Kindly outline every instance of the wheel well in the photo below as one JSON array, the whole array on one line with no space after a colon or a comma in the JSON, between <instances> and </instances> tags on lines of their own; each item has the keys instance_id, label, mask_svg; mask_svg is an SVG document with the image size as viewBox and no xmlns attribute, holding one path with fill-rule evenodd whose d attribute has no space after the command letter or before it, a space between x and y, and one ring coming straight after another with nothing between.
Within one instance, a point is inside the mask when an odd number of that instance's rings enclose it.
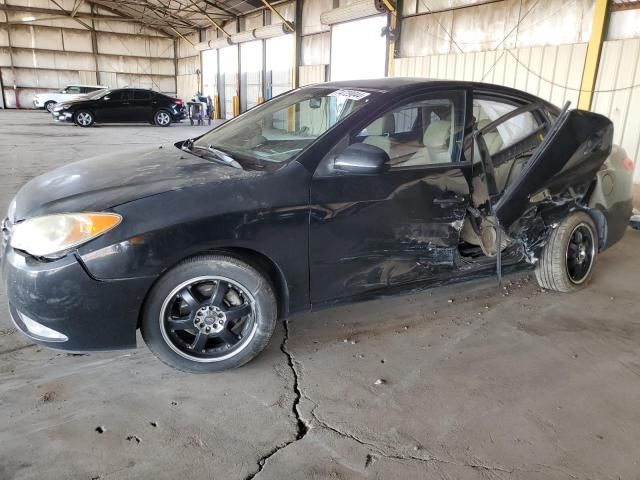
<instances>
[{"instance_id":1,"label":"wheel well","mask_svg":"<svg viewBox=\"0 0 640 480\"><path fill-rule=\"evenodd\" d=\"M278 266L268 257L254 250L238 247L229 247L214 250L212 253L220 252L234 257L246 262L258 270L270 280L275 290L278 309L278 316L282 318L287 316L289 309L289 297L288 288L284 274Z\"/></svg>"},{"instance_id":2,"label":"wheel well","mask_svg":"<svg viewBox=\"0 0 640 480\"><path fill-rule=\"evenodd\" d=\"M603 212L596 208L591 208L586 211L591 217L596 225L598 232L598 236L599 250L601 251L607 249L608 230L607 221L605 216Z\"/></svg>"},{"instance_id":3,"label":"wheel well","mask_svg":"<svg viewBox=\"0 0 640 480\"><path fill-rule=\"evenodd\" d=\"M79 113L84 111L90 113L93 117L95 121L95 114L93 110L88 108L79 108L73 112L72 116L75 120L75 116Z\"/></svg>"},{"instance_id":4,"label":"wheel well","mask_svg":"<svg viewBox=\"0 0 640 480\"><path fill-rule=\"evenodd\" d=\"M289 311L289 298L288 289L284 275L276 263L266 256L254 250L238 247L222 247L214 249L202 251L181 259L177 262L166 269L160 274L149 288L140 307L138 317L137 328L139 328L144 310L149 294L162 275L178 264L194 256L206 254L222 254L234 257L247 263L256 269L270 280L275 290L278 310L278 317L283 318L287 316Z\"/></svg>"}]
</instances>

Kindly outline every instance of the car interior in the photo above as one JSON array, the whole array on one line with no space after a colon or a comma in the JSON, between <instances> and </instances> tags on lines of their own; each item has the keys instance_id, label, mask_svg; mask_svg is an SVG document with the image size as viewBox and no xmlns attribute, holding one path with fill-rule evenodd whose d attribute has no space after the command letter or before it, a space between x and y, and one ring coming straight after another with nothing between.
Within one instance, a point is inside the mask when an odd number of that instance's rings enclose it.
<instances>
[{"instance_id":1,"label":"car interior","mask_svg":"<svg viewBox=\"0 0 640 480\"><path fill-rule=\"evenodd\" d=\"M471 158L474 166L471 184L472 191L470 208L465 220L461 234L460 252L465 256L496 255L497 227L495 220L489 216L491 202L495 202L504 192L507 187L519 176L533 153L543 140L547 122L543 119L543 115L535 111L525 111L501 122L498 120L522 106L480 97L473 100L473 118L475 129L480 134L473 138L472 146L465 151L466 158ZM495 186L490 187L487 182L486 165L492 167ZM501 250L509 244L507 236L502 233ZM482 150L478 143L483 141ZM483 161L483 155L490 156Z\"/></svg>"},{"instance_id":2,"label":"car interior","mask_svg":"<svg viewBox=\"0 0 640 480\"><path fill-rule=\"evenodd\" d=\"M451 140L452 133L455 129L454 122L454 106L452 101L444 99L419 102L405 106L384 115L370 124L356 136L356 141L379 147L389 155L391 168L411 167L416 166L438 164L451 162L454 144Z\"/></svg>"}]
</instances>

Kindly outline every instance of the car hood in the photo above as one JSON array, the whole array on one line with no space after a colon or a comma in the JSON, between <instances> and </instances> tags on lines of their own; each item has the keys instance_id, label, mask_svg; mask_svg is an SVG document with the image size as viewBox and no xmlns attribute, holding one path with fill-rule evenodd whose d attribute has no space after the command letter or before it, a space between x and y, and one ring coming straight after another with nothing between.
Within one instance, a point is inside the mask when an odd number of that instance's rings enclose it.
<instances>
[{"instance_id":1,"label":"car hood","mask_svg":"<svg viewBox=\"0 0 640 480\"><path fill-rule=\"evenodd\" d=\"M56 109L62 108L60 109L68 108L76 104L78 104L91 102L94 101L87 98L80 97L82 98L71 99L60 102L58 102L55 108Z\"/></svg>"},{"instance_id":2,"label":"car hood","mask_svg":"<svg viewBox=\"0 0 640 480\"><path fill-rule=\"evenodd\" d=\"M69 164L32 179L20 190L15 198L13 222L36 216L58 213L86 211L102 211L138 199L172 190L178 190L197 185L264 174L263 173L238 169L209 161L180 150L173 145L163 146L123 153L105 155Z\"/></svg>"}]
</instances>

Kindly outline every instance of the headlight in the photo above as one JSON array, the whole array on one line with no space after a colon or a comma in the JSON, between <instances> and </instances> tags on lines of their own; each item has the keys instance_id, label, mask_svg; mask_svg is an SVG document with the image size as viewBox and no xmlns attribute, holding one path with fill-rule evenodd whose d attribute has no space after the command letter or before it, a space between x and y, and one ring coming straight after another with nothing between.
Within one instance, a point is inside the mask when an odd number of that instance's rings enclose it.
<instances>
[{"instance_id":1,"label":"headlight","mask_svg":"<svg viewBox=\"0 0 640 480\"><path fill-rule=\"evenodd\" d=\"M83 244L105 233L118 225L122 219L121 215L109 213L76 213L74 214L58 214L32 218L15 225L11 239L11 246L16 249L25 251L30 254L37 257L51 257Z\"/></svg>"}]
</instances>

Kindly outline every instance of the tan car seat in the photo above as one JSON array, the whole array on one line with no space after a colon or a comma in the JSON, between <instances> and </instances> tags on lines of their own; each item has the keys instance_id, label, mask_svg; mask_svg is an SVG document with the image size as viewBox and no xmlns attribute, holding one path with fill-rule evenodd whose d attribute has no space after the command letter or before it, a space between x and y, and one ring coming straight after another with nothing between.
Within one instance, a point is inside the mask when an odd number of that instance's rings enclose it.
<instances>
[{"instance_id":1,"label":"tan car seat","mask_svg":"<svg viewBox=\"0 0 640 480\"><path fill-rule=\"evenodd\" d=\"M451 161L450 145L451 135L451 120L434 120L428 126L423 136L423 147L417 152L406 162L402 163L402 166L429 165L427 164L447 163Z\"/></svg>"},{"instance_id":2,"label":"tan car seat","mask_svg":"<svg viewBox=\"0 0 640 480\"><path fill-rule=\"evenodd\" d=\"M371 123L370 125L366 127L367 136L363 141L363 143L375 146L380 148L390 155L392 142L389 136L390 134L395 133L395 118L393 114L389 113Z\"/></svg>"}]
</instances>

